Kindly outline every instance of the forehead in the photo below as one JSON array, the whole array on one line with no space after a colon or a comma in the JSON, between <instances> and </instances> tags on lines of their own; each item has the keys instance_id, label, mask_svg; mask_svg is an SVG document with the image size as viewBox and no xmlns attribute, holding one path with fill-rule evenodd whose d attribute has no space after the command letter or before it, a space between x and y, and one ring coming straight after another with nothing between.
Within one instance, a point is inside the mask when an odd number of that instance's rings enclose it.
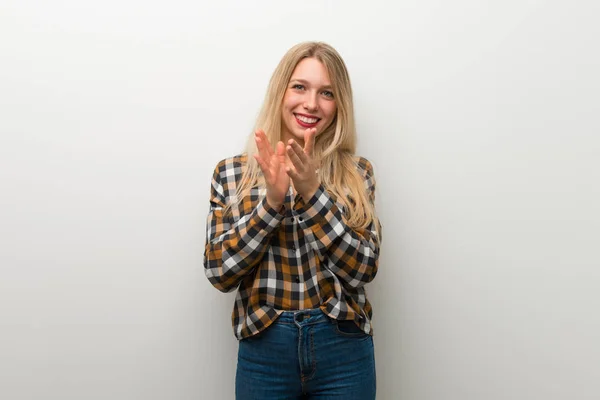
<instances>
[{"instance_id":1,"label":"forehead","mask_svg":"<svg viewBox=\"0 0 600 400\"><path fill-rule=\"evenodd\" d=\"M298 63L291 76L291 80L296 79L304 80L309 82L312 84L326 86L330 85L330 78L326 68L320 61L315 58L305 58Z\"/></svg>"}]
</instances>

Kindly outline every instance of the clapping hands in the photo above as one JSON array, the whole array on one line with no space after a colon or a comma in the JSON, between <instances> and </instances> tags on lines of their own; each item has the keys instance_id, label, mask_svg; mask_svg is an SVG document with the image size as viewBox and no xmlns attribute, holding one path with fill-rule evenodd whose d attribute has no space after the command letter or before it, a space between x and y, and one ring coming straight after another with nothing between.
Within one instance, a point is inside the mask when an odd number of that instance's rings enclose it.
<instances>
[{"instance_id":1,"label":"clapping hands","mask_svg":"<svg viewBox=\"0 0 600 400\"><path fill-rule=\"evenodd\" d=\"M320 184L316 172L316 163L313 156L316 132L315 128L305 130L304 149L293 139L289 140L286 147L282 141L278 142L274 151L265 133L260 129L256 131L255 137L258 153L254 155L264 176L267 190L267 201L270 206L279 210L283 204L290 185L290 179L299 195L305 200L310 199L317 190ZM287 164L288 159L292 165Z\"/></svg>"}]
</instances>

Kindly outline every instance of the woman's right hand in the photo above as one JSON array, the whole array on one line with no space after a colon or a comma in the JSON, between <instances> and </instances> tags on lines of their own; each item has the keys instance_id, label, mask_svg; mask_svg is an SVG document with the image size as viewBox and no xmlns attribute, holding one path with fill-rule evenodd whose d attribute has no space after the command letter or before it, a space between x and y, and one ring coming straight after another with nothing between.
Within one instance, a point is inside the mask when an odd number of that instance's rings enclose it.
<instances>
[{"instance_id":1,"label":"woman's right hand","mask_svg":"<svg viewBox=\"0 0 600 400\"><path fill-rule=\"evenodd\" d=\"M258 151L254 156L264 176L267 190L267 201L271 207L279 210L283 204L290 185L290 178L286 172L285 146L283 142L279 141L274 152L264 131L259 129L255 133L255 140Z\"/></svg>"}]
</instances>

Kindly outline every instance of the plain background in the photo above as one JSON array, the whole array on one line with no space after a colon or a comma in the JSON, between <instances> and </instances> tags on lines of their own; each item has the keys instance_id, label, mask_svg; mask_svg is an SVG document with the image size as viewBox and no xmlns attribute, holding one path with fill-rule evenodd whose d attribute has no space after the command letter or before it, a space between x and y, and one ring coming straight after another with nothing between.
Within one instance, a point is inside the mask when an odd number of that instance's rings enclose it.
<instances>
[{"instance_id":1,"label":"plain background","mask_svg":"<svg viewBox=\"0 0 600 400\"><path fill-rule=\"evenodd\" d=\"M101 2L5 0L0 5L0 269L0 399L166 400L232 399L237 346L229 323L234 294L221 294L204 278L203 257L210 177L218 160L241 152L262 101L269 77L286 49L303 40L324 40L337 48L347 62L354 88L360 154L372 160L378 180L377 207L385 228L379 274L368 290L373 304L379 400L595 400L600 398L600 154L599 3L595 1L469 0L445 1L190 1L105 0Z\"/></svg>"}]
</instances>

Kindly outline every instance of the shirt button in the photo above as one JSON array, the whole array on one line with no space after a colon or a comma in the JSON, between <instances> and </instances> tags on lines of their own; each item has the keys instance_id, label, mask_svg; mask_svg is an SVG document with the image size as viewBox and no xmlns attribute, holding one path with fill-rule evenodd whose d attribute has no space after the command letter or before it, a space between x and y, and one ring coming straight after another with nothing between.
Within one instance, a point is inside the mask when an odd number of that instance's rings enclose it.
<instances>
[{"instance_id":1,"label":"shirt button","mask_svg":"<svg viewBox=\"0 0 600 400\"><path fill-rule=\"evenodd\" d=\"M295 279L297 284L298 283L300 282L300 277L298 276L297 275Z\"/></svg>"}]
</instances>

